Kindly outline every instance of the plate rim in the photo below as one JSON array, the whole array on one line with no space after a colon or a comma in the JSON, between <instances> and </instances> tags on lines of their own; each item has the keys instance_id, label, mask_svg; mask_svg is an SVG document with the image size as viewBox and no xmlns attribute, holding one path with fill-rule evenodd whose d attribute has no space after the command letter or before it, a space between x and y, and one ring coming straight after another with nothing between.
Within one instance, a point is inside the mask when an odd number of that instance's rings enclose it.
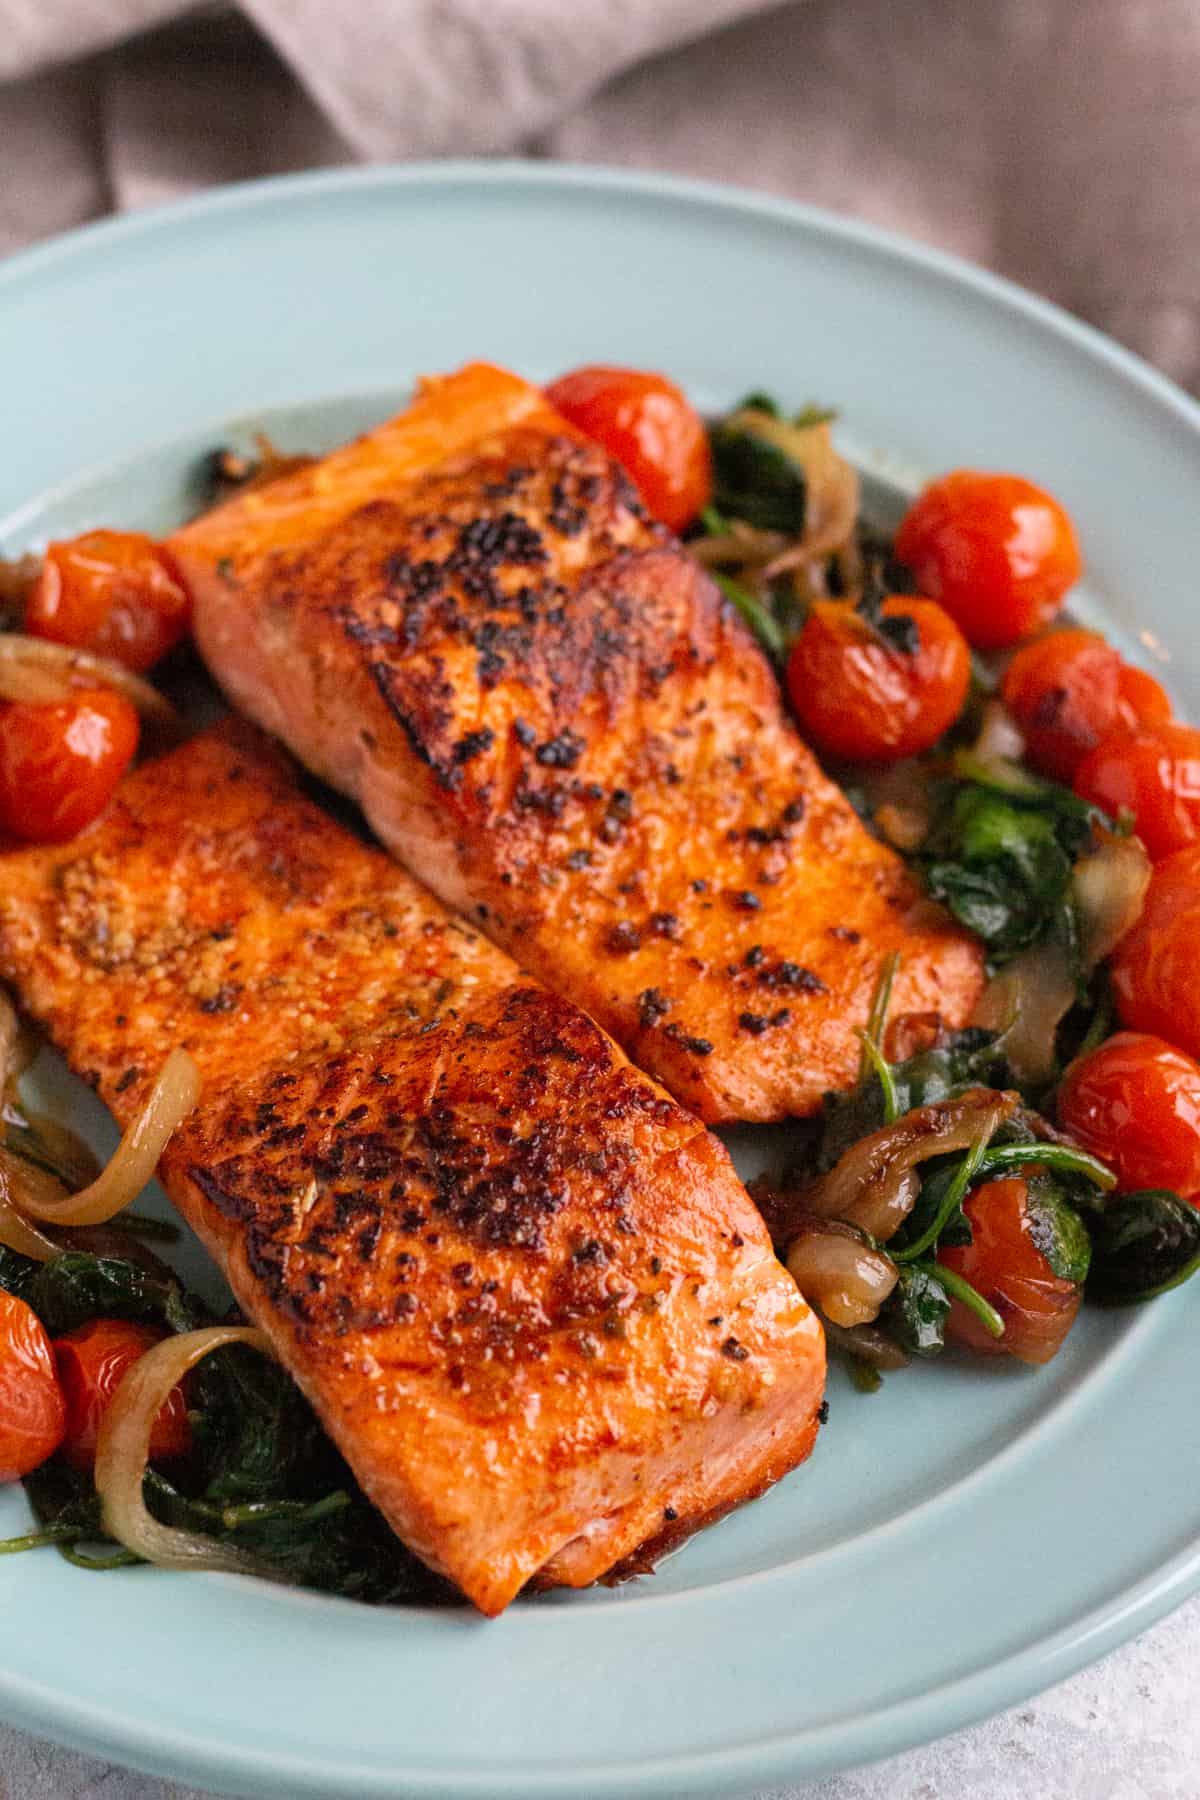
<instances>
[{"instance_id":1,"label":"plate rim","mask_svg":"<svg viewBox=\"0 0 1200 1800\"><path fill-rule=\"evenodd\" d=\"M224 186L118 218L98 220L18 252L0 264L0 307L26 283L65 273L143 236L186 230L197 220L343 192L439 187L579 189L662 200L769 220L821 241L854 247L974 293L1004 311L1023 316L1169 414L1188 434L1200 439L1200 404L1144 360L1054 303L960 257L858 219L737 185L602 165L503 159L461 159L310 171ZM682 1779L695 1794L727 1792L745 1785L795 1777L802 1758L805 1778L875 1760L1003 1709L1079 1669L1159 1618L1200 1586L1200 1543L1193 1543L1065 1626L920 1696L878 1708L850 1726L842 1720L690 1757L671 1754L576 1769L507 1771L494 1777L459 1768L407 1777L362 1767L348 1771L357 1795L393 1793L399 1779L407 1791L444 1797L490 1795L502 1781L531 1796L560 1795L589 1800L601 1791L671 1793ZM0 1670L0 1704L5 1718L16 1726L159 1775L203 1780L228 1792L327 1793L332 1767L291 1767L274 1749L216 1747L166 1726L95 1718L95 1708ZM846 1740L852 1731L858 1741L848 1754Z\"/></svg>"}]
</instances>

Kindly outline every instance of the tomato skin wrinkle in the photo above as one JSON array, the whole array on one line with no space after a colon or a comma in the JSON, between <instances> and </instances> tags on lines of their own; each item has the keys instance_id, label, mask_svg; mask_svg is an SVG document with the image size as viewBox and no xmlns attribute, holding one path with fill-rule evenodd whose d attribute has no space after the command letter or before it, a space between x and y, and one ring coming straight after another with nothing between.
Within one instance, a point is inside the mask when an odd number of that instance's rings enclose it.
<instances>
[{"instance_id":1,"label":"tomato skin wrinkle","mask_svg":"<svg viewBox=\"0 0 1200 1800\"><path fill-rule=\"evenodd\" d=\"M920 591L941 602L973 646L993 649L1013 646L1051 620L1081 573L1082 563L1072 521L1055 497L1021 477L959 469L927 485L905 515L894 542L897 556L913 570Z\"/></svg>"},{"instance_id":2,"label":"tomato skin wrinkle","mask_svg":"<svg viewBox=\"0 0 1200 1800\"><path fill-rule=\"evenodd\" d=\"M1200 982L1195 978L1200 947L1200 844L1176 852L1155 865L1139 919L1114 950L1110 965L1111 982L1121 1022L1130 1029L1157 1034L1196 1058L1200 1058Z\"/></svg>"},{"instance_id":3,"label":"tomato skin wrinkle","mask_svg":"<svg viewBox=\"0 0 1200 1800\"><path fill-rule=\"evenodd\" d=\"M140 726L135 709L120 695L109 689L83 690L64 701L41 705L13 703L0 709L0 827L15 837L38 843L67 842L103 811L136 751Z\"/></svg>"},{"instance_id":4,"label":"tomato skin wrinkle","mask_svg":"<svg viewBox=\"0 0 1200 1800\"><path fill-rule=\"evenodd\" d=\"M706 506L712 495L711 454L705 425L677 384L659 374L593 364L562 375L545 390L548 401L570 422L597 442L626 469L651 515L673 530L681 530Z\"/></svg>"},{"instance_id":5,"label":"tomato skin wrinkle","mask_svg":"<svg viewBox=\"0 0 1200 1800\"><path fill-rule=\"evenodd\" d=\"M1005 1325L1004 1336L992 1339L981 1322L958 1300L953 1300L946 1324L946 1336L982 1354L1007 1354L1029 1364L1043 1364L1057 1353L1078 1312L1082 1292L1077 1284L1057 1275L1032 1238L1027 1180L1019 1177L1006 1177L981 1184L965 1199L963 1209L972 1227L972 1243L939 1249L937 1262L964 1277L1001 1316Z\"/></svg>"},{"instance_id":6,"label":"tomato skin wrinkle","mask_svg":"<svg viewBox=\"0 0 1200 1800\"><path fill-rule=\"evenodd\" d=\"M123 1376L146 1352L164 1339L165 1333L127 1321L105 1318L96 1320L54 1341L53 1348L66 1405L66 1424L62 1451L71 1465L86 1472L93 1467L99 1425ZM151 1460L165 1460L186 1454L192 1441L183 1390L175 1388L154 1421L150 1443Z\"/></svg>"},{"instance_id":7,"label":"tomato skin wrinkle","mask_svg":"<svg viewBox=\"0 0 1200 1800\"><path fill-rule=\"evenodd\" d=\"M0 1484L18 1480L42 1464L61 1445L65 1429L66 1407L49 1339L34 1311L23 1301L0 1288Z\"/></svg>"},{"instance_id":8,"label":"tomato skin wrinkle","mask_svg":"<svg viewBox=\"0 0 1200 1800\"><path fill-rule=\"evenodd\" d=\"M806 735L822 752L858 762L885 762L917 754L936 742L960 714L970 682L970 650L958 627L936 603L905 596L890 596L881 603L884 617L910 617L918 630L918 647L910 652L892 647L846 602L815 600L789 659L787 680L792 706Z\"/></svg>"},{"instance_id":9,"label":"tomato skin wrinkle","mask_svg":"<svg viewBox=\"0 0 1200 1800\"><path fill-rule=\"evenodd\" d=\"M1159 859L1200 840L1200 729L1170 722L1153 728L1144 727L1116 732L1099 744L1078 766L1073 783L1077 794L1115 816L1124 810L1132 814L1137 831L1152 859Z\"/></svg>"},{"instance_id":10,"label":"tomato skin wrinkle","mask_svg":"<svg viewBox=\"0 0 1200 1800\"><path fill-rule=\"evenodd\" d=\"M33 635L111 656L136 672L144 672L186 636L190 619L190 601L163 548L141 533L99 530L50 544L26 609L25 629Z\"/></svg>"},{"instance_id":11,"label":"tomato skin wrinkle","mask_svg":"<svg viewBox=\"0 0 1200 1800\"><path fill-rule=\"evenodd\" d=\"M1068 1068L1058 1093L1058 1121L1072 1138L1113 1167L1122 1192L1164 1187L1195 1203L1200 1199L1200 1064L1164 1039L1149 1033L1126 1031L1117 1034Z\"/></svg>"}]
</instances>

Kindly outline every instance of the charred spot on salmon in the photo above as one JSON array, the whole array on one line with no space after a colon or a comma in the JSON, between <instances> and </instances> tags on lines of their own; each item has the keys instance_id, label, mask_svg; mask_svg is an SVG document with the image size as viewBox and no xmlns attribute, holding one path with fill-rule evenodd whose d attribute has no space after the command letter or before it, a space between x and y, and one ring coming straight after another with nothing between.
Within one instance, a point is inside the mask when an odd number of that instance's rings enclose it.
<instances>
[{"instance_id":1,"label":"charred spot on salmon","mask_svg":"<svg viewBox=\"0 0 1200 1800\"><path fill-rule=\"evenodd\" d=\"M735 910L743 912L752 912L761 910L762 904L761 898L749 889L728 891L727 898L729 903Z\"/></svg>"},{"instance_id":2,"label":"charred spot on salmon","mask_svg":"<svg viewBox=\"0 0 1200 1800\"><path fill-rule=\"evenodd\" d=\"M822 994L828 991L825 983L814 971L785 959L774 967L761 969L757 977L758 985L769 990L784 990L812 994Z\"/></svg>"},{"instance_id":3,"label":"charred spot on salmon","mask_svg":"<svg viewBox=\"0 0 1200 1800\"><path fill-rule=\"evenodd\" d=\"M750 1011L743 1011L739 1016L739 1027L755 1036L761 1035L770 1028L786 1025L790 1021L791 1013L789 1008L784 1007L769 1015L756 1014Z\"/></svg>"},{"instance_id":4,"label":"charred spot on salmon","mask_svg":"<svg viewBox=\"0 0 1200 1800\"><path fill-rule=\"evenodd\" d=\"M722 1342L721 1351L723 1355L732 1360L739 1361L747 1360L750 1354L749 1350L734 1336L730 1335Z\"/></svg>"},{"instance_id":5,"label":"charred spot on salmon","mask_svg":"<svg viewBox=\"0 0 1200 1800\"><path fill-rule=\"evenodd\" d=\"M240 983L224 983L212 993L198 1001L200 1012L211 1015L232 1011L236 1008L241 991Z\"/></svg>"},{"instance_id":6,"label":"charred spot on salmon","mask_svg":"<svg viewBox=\"0 0 1200 1800\"><path fill-rule=\"evenodd\" d=\"M688 1035L679 1024L672 1024L664 1028L664 1034L684 1049L697 1056L705 1057L712 1054L715 1045L709 1040L702 1037Z\"/></svg>"},{"instance_id":7,"label":"charred spot on salmon","mask_svg":"<svg viewBox=\"0 0 1200 1800\"><path fill-rule=\"evenodd\" d=\"M610 953L620 955L631 954L641 948L641 933L631 921L620 921L609 927L604 938L604 946Z\"/></svg>"},{"instance_id":8,"label":"charred spot on salmon","mask_svg":"<svg viewBox=\"0 0 1200 1800\"><path fill-rule=\"evenodd\" d=\"M534 566L546 563L549 559L541 534L522 515L506 510L497 517L478 516L470 521L460 529L456 550L449 560L451 565L477 563L492 567L504 563Z\"/></svg>"},{"instance_id":9,"label":"charred spot on salmon","mask_svg":"<svg viewBox=\"0 0 1200 1800\"><path fill-rule=\"evenodd\" d=\"M125 1092L138 1078L141 1072L137 1066L130 1066L123 1072L114 1085L114 1091L119 1094Z\"/></svg>"},{"instance_id":10,"label":"charred spot on salmon","mask_svg":"<svg viewBox=\"0 0 1200 1800\"><path fill-rule=\"evenodd\" d=\"M583 848L578 848L569 852L564 861L564 865L569 871L577 872L589 866L592 860L591 853Z\"/></svg>"},{"instance_id":11,"label":"charred spot on salmon","mask_svg":"<svg viewBox=\"0 0 1200 1800\"><path fill-rule=\"evenodd\" d=\"M648 988L639 995L639 1021L642 1027L648 1029L653 1028L670 1009L673 1002L656 988Z\"/></svg>"},{"instance_id":12,"label":"charred spot on salmon","mask_svg":"<svg viewBox=\"0 0 1200 1800\"><path fill-rule=\"evenodd\" d=\"M484 727L466 734L455 743L453 757L456 764L462 765L491 748L495 741L495 733L490 727Z\"/></svg>"},{"instance_id":13,"label":"charred spot on salmon","mask_svg":"<svg viewBox=\"0 0 1200 1800\"><path fill-rule=\"evenodd\" d=\"M756 968L762 965L765 958L765 951L761 945L754 945L747 950L743 959L746 966L750 968Z\"/></svg>"},{"instance_id":14,"label":"charred spot on salmon","mask_svg":"<svg viewBox=\"0 0 1200 1800\"><path fill-rule=\"evenodd\" d=\"M828 927L828 934L838 940L853 945L861 942L861 933L853 928L837 925Z\"/></svg>"},{"instance_id":15,"label":"charred spot on salmon","mask_svg":"<svg viewBox=\"0 0 1200 1800\"><path fill-rule=\"evenodd\" d=\"M565 728L554 737L541 744L535 753L536 761L544 767L571 769L577 764L586 746L585 740L567 728Z\"/></svg>"},{"instance_id":16,"label":"charred spot on salmon","mask_svg":"<svg viewBox=\"0 0 1200 1800\"><path fill-rule=\"evenodd\" d=\"M651 935L676 942L680 941L682 934L682 926L678 916L670 912L655 912L650 915L649 926Z\"/></svg>"}]
</instances>

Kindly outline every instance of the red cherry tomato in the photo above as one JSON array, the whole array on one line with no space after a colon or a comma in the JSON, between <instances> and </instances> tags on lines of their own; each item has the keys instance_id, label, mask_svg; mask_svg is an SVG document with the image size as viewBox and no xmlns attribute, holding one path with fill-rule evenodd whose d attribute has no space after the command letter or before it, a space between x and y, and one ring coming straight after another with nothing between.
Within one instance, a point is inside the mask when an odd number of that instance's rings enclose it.
<instances>
[{"instance_id":1,"label":"red cherry tomato","mask_svg":"<svg viewBox=\"0 0 1200 1800\"><path fill-rule=\"evenodd\" d=\"M190 602L163 550L150 537L137 533L97 530L70 540L51 543L26 608L25 627L31 634L111 656L137 672L146 670L186 635L189 626Z\"/></svg>"},{"instance_id":2,"label":"red cherry tomato","mask_svg":"<svg viewBox=\"0 0 1200 1800\"><path fill-rule=\"evenodd\" d=\"M66 1409L49 1340L37 1316L26 1303L4 1290L0 1290L0 1484L17 1480L34 1470L59 1447L64 1435Z\"/></svg>"},{"instance_id":3,"label":"red cherry tomato","mask_svg":"<svg viewBox=\"0 0 1200 1800\"><path fill-rule=\"evenodd\" d=\"M928 485L905 515L895 541L896 555L913 570L920 591L938 600L958 623L971 644L984 648L1010 647L1050 621L1080 574L1082 565L1073 526L1066 512L1051 495L1020 477L959 470Z\"/></svg>"},{"instance_id":4,"label":"red cherry tomato","mask_svg":"<svg viewBox=\"0 0 1200 1800\"><path fill-rule=\"evenodd\" d=\"M1128 728L1139 726L1155 727L1172 722L1173 711L1170 699L1165 690L1153 675L1138 667L1122 660L1119 677L1120 703L1120 724Z\"/></svg>"},{"instance_id":5,"label":"red cherry tomato","mask_svg":"<svg viewBox=\"0 0 1200 1800\"><path fill-rule=\"evenodd\" d=\"M966 1199L963 1209L972 1227L973 1241L968 1245L940 1248L937 1261L968 1280L1002 1317L1005 1327L1003 1338L992 1338L977 1318L957 1300L953 1301L946 1325L947 1337L985 1354L1009 1354L1028 1364L1043 1364L1055 1356L1077 1315L1081 1296L1079 1285L1056 1275L1033 1239L1028 1204L1028 1183L1021 1178L1004 1178L981 1184Z\"/></svg>"},{"instance_id":6,"label":"red cherry tomato","mask_svg":"<svg viewBox=\"0 0 1200 1800\"><path fill-rule=\"evenodd\" d=\"M64 1454L74 1467L87 1471L93 1467L99 1426L120 1381L129 1368L167 1335L140 1324L102 1317L55 1341L53 1346L66 1405ZM192 1442L183 1389L175 1387L160 1411L151 1432L150 1459L166 1460L187 1454Z\"/></svg>"},{"instance_id":7,"label":"red cherry tomato","mask_svg":"<svg viewBox=\"0 0 1200 1800\"><path fill-rule=\"evenodd\" d=\"M1163 1186L1195 1201L1200 1195L1200 1065L1159 1036L1125 1030L1109 1039L1099 1049L1069 1066L1058 1093L1058 1113L1061 1126L1086 1149L1108 1163L1115 1170L1122 1192Z\"/></svg>"},{"instance_id":8,"label":"red cherry tomato","mask_svg":"<svg viewBox=\"0 0 1200 1800\"><path fill-rule=\"evenodd\" d=\"M711 457L705 425L682 391L663 375L605 366L588 366L562 376L545 390L548 401L572 424L602 445L628 472L651 515L676 532L688 524L710 500L712 489Z\"/></svg>"},{"instance_id":9,"label":"red cherry tomato","mask_svg":"<svg viewBox=\"0 0 1200 1800\"><path fill-rule=\"evenodd\" d=\"M1004 703L1024 734L1029 759L1039 770L1057 780L1070 783L1081 760L1115 731L1168 722L1171 716L1170 700L1154 677L1125 663L1116 650L1097 633L1078 628L1047 633L1017 651L1004 674L1001 691Z\"/></svg>"},{"instance_id":10,"label":"red cherry tomato","mask_svg":"<svg viewBox=\"0 0 1200 1800\"><path fill-rule=\"evenodd\" d=\"M1117 947L1110 962L1111 981L1122 1023L1134 1030L1159 1034L1191 1055L1200 1059L1200 980L1196 979L1200 949L1200 844L1174 853L1155 865L1139 920Z\"/></svg>"},{"instance_id":11,"label":"red cherry tomato","mask_svg":"<svg viewBox=\"0 0 1200 1800\"><path fill-rule=\"evenodd\" d=\"M75 835L104 809L135 752L138 739L138 716L128 701L110 689L88 689L62 702L40 705L14 703L0 710L0 829L31 842L64 842Z\"/></svg>"},{"instance_id":12,"label":"red cherry tomato","mask_svg":"<svg viewBox=\"0 0 1200 1800\"><path fill-rule=\"evenodd\" d=\"M910 653L889 644L847 602L815 601L790 656L786 678L792 705L807 736L822 752L860 762L890 761L916 754L932 745L959 716L971 679L969 647L955 623L937 604L920 599L892 595L882 603L884 617L909 617L917 629L918 647Z\"/></svg>"},{"instance_id":13,"label":"red cherry tomato","mask_svg":"<svg viewBox=\"0 0 1200 1800\"><path fill-rule=\"evenodd\" d=\"M1156 860L1200 840L1200 730L1178 723L1114 733L1087 755L1075 772L1074 791L1115 817L1125 808L1133 815L1136 828L1152 858Z\"/></svg>"},{"instance_id":14,"label":"red cherry tomato","mask_svg":"<svg viewBox=\"0 0 1200 1800\"><path fill-rule=\"evenodd\" d=\"M1001 691L1004 704L1023 732L1030 761L1045 774L1068 784L1083 757L1123 722L1120 711L1121 657L1099 634L1083 630L1066 630L1047 634L1018 650L1004 674Z\"/></svg>"}]
</instances>

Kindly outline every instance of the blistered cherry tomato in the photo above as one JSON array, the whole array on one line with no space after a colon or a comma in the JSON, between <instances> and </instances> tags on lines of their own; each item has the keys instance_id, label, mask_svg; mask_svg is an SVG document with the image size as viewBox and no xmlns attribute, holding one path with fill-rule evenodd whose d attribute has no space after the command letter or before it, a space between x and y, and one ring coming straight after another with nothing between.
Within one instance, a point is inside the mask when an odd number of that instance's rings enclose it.
<instances>
[{"instance_id":1,"label":"blistered cherry tomato","mask_svg":"<svg viewBox=\"0 0 1200 1800\"><path fill-rule=\"evenodd\" d=\"M1083 757L1123 722L1120 713L1121 656L1098 634L1083 630L1052 632L1019 649L1005 672L1001 689L1003 703L1021 729L1030 761L1045 774L1068 784Z\"/></svg>"},{"instance_id":2,"label":"blistered cherry tomato","mask_svg":"<svg viewBox=\"0 0 1200 1800\"><path fill-rule=\"evenodd\" d=\"M1139 919L1115 950L1110 963L1110 976L1120 1018L1125 1025L1138 1031L1156 1033L1198 1059L1200 1054L1200 844L1174 853L1155 865Z\"/></svg>"},{"instance_id":3,"label":"blistered cherry tomato","mask_svg":"<svg viewBox=\"0 0 1200 1800\"><path fill-rule=\"evenodd\" d=\"M113 657L135 671L145 671L188 633L190 609L188 597L163 550L151 538L139 533L96 530L67 541L51 542L25 611L25 629L32 634Z\"/></svg>"},{"instance_id":4,"label":"blistered cherry tomato","mask_svg":"<svg viewBox=\"0 0 1200 1800\"><path fill-rule=\"evenodd\" d=\"M815 601L790 656L786 678L792 704L804 732L820 751L853 761L877 763L914 755L936 742L960 714L969 686L970 660L967 642L948 614L937 604L917 598L893 596L882 603L885 618L909 617L916 629L918 645L911 651L895 647L874 630L848 602Z\"/></svg>"},{"instance_id":5,"label":"blistered cherry tomato","mask_svg":"<svg viewBox=\"0 0 1200 1800\"><path fill-rule=\"evenodd\" d=\"M99 1426L116 1389L127 1370L161 1340L166 1334L132 1322L102 1317L54 1341L53 1347L66 1404L66 1426L62 1452L75 1468L90 1470L94 1463ZM175 1387L164 1404L151 1428L150 1459L167 1460L188 1454L192 1441L183 1389Z\"/></svg>"},{"instance_id":6,"label":"blistered cherry tomato","mask_svg":"<svg viewBox=\"0 0 1200 1800\"><path fill-rule=\"evenodd\" d=\"M59 1447L64 1435L66 1408L49 1340L37 1316L24 1301L0 1289L0 1484L17 1480L34 1470Z\"/></svg>"},{"instance_id":7,"label":"blistered cherry tomato","mask_svg":"<svg viewBox=\"0 0 1200 1800\"><path fill-rule=\"evenodd\" d=\"M1159 1036L1125 1030L1068 1067L1058 1094L1059 1123L1074 1139L1113 1168L1122 1191L1161 1187L1195 1201L1200 1195L1200 1065Z\"/></svg>"},{"instance_id":8,"label":"blistered cherry tomato","mask_svg":"<svg viewBox=\"0 0 1200 1800\"><path fill-rule=\"evenodd\" d=\"M683 529L709 501L712 490L711 458L705 425L680 389L663 375L605 366L587 366L563 375L546 389L547 399L564 417L597 442L626 469L652 516L675 531Z\"/></svg>"},{"instance_id":9,"label":"blistered cherry tomato","mask_svg":"<svg viewBox=\"0 0 1200 1800\"><path fill-rule=\"evenodd\" d=\"M928 485L905 515L895 541L896 555L913 570L920 591L938 600L958 623L970 643L983 649L1013 646L1051 620L1080 574L1082 566L1074 529L1066 512L1048 492L1017 476L959 470Z\"/></svg>"},{"instance_id":10,"label":"blistered cherry tomato","mask_svg":"<svg viewBox=\"0 0 1200 1800\"><path fill-rule=\"evenodd\" d=\"M1057 1275L1034 1241L1028 1207L1028 1183L1021 1178L1005 1178L984 1183L969 1194L963 1206L974 1236L970 1245L939 1248L937 1261L966 1279L1001 1316L1005 1328L1003 1337L992 1338L977 1317L955 1299L946 1323L947 1337L982 1353L1009 1354L1028 1364L1044 1364L1057 1353L1078 1312L1081 1294L1080 1286Z\"/></svg>"},{"instance_id":11,"label":"blistered cherry tomato","mask_svg":"<svg viewBox=\"0 0 1200 1800\"><path fill-rule=\"evenodd\" d=\"M38 705L14 703L0 709L0 829L28 841L53 843L67 841L103 811L134 754L138 739L138 716L129 702L110 689L87 689L61 702Z\"/></svg>"},{"instance_id":12,"label":"blistered cherry tomato","mask_svg":"<svg viewBox=\"0 0 1200 1800\"><path fill-rule=\"evenodd\" d=\"M1173 711L1170 699L1160 682L1148 672L1122 660L1119 677L1120 705L1120 724L1128 728L1140 726L1155 727L1172 722Z\"/></svg>"},{"instance_id":13,"label":"blistered cherry tomato","mask_svg":"<svg viewBox=\"0 0 1200 1800\"><path fill-rule=\"evenodd\" d=\"M1200 840L1200 730L1184 725L1170 724L1115 733L1092 750L1075 771L1074 791L1115 817L1124 809L1133 815L1135 826L1151 857L1156 860Z\"/></svg>"}]
</instances>

